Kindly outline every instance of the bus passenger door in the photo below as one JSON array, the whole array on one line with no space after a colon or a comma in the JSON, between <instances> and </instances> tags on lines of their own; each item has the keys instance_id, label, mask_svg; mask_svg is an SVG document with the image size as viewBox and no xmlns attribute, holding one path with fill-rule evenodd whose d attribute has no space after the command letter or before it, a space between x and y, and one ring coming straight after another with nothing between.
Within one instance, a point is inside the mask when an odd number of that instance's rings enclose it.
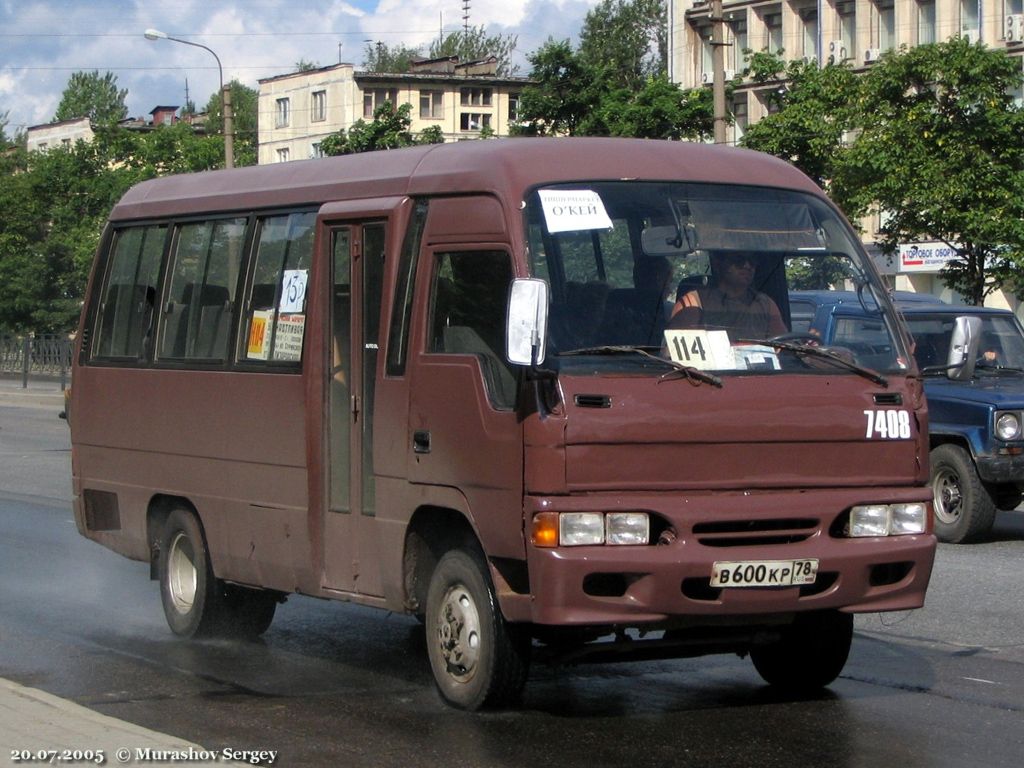
<instances>
[{"instance_id":1,"label":"bus passenger door","mask_svg":"<svg viewBox=\"0 0 1024 768\"><path fill-rule=\"evenodd\" d=\"M379 344L379 321L382 290L385 228L383 223L361 223L332 227L330 240L332 273L331 303L330 364L327 370L328 414L327 459L328 509L324 519L324 563L323 586L329 589L374 594L381 592L376 568L360 568L360 552L366 552L371 540L375 511L375 489L372 458L374 386Z\"/></svg>"}]
</instances>

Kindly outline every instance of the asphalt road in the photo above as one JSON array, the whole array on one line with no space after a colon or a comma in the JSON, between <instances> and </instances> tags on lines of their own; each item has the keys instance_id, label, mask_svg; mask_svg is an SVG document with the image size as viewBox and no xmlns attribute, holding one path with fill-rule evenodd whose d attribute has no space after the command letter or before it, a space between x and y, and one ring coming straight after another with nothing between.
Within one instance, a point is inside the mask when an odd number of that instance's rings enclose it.
<instances>
[{"instance_id":1,"label":"asphalt road","mask_svg":"<svg viewBox=\"0 0 1024 768\"><path fill-rule=\"evenodd\" d=\"M673 766L901 766L1019 766L1024 749L1024 512L1001 515L992 540L972 546L941 546L926 608L912 613L859 616L852 656L841 678L826 692L812 699L779 699L764 686L748 660L725 656L663 662L560 668L534 666L522 705L514 711L468 714L448 709L435 693L423 648L422 631L415 620L355 606L294 597L281 607L270 630L259 643L191 642L174 639L163 621L157 584L148 580L148 566L124 559L78 536L71 515L67 429L51 409L0 404L0 676L74 701L103 713L213 748L278 749L282 766Z\"/></svg>"}]
</instances>

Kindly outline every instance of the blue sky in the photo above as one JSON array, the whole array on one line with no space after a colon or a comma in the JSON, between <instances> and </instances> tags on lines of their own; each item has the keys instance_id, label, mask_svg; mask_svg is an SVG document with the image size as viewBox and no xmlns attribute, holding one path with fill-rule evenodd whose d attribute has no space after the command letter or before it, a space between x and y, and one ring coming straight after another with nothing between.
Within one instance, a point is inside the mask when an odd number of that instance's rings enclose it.
<instances>
[{"instance_id":1,"label":"blue sky","mask_svg":"<svg viewBox=\"0 0 1024 768\"><path fill-rule=\"evenodd\" d=\"M155 105L184 105L186 78L191 99L201 107L218 87L216 60L202 49L167 41L147 41L142 34L148 27L205 45L218 53L226 81L236 78L255 89L258 79L292 71L301 58L324 66L342 61L361 64L367 40L418 45L437 37L442 25L445 33L462 27L463 0L176 0L0 0L0 114L8 113L7 135L52 119L69 76L76 71L112 71L126 90L130 116L147 115ZM585 14L598 0L470 0L469 24L486 25L488 33L518 35L517 61L524 76L529 69L524 56L540 47L548 37L575 39Z\"/></svg>"}]
</instances>

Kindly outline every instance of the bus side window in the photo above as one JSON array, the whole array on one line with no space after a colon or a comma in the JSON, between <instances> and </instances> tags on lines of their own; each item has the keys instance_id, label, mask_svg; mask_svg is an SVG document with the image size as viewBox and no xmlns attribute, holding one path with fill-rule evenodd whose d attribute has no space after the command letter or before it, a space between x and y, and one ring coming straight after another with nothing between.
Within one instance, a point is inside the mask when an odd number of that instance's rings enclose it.
<instances>
[{"instance_id":1,"label":"bus side window","mask_svg":"<svg viewBox=\"0 0 1024 768\"><path fill-rule=\"evenodd\" d=\"M504 328L506 319L508 294L512 273L508 254L501 251L469 251L438 254L432 293L432 309L429 351L437 353L476 355L480 360L489 397L493 406L502 409L511 409L515 402L515 377L504 353Z\"/></svg>"},{"instance_id":2,"label":"bus side window","mask_svg":"<svg viewBox=\"0 0 1024 768\"><path fill-rule=\"evenodd\" d=\"M96 339L93 355L100 358L127 358L138 359L143 356L151 325L156 297L157 284L167 228L156 225L123 229L116 233L98 322L99 332Z\"/></svg>"},{"instance_id":3,"label":"bus side window","mask_svg":"<svg viewBox=\"0 0 1024 768\"><path fill-rule=\"evenodd\" d=\"M247 361L259 361L297 363L301 358L305 326L306 288L312 257L315 212L298 212L265 217L259 221L259 235L243 324L241 358Z\"/></svg>"},{"instance_id":4,"label":"bus side window","mask_svg":"<svg viewBox=\"0 0 1024 768\"><path fill-rule=\"evenodd\" d=\"M185 224L180 227L175 251L171 286L164 311L160 349L160 358L220 361L226 360L229 349L229 336L234 310L234 295L242 259L246 226L245 217Z\"/></svg>"}]
</instances>

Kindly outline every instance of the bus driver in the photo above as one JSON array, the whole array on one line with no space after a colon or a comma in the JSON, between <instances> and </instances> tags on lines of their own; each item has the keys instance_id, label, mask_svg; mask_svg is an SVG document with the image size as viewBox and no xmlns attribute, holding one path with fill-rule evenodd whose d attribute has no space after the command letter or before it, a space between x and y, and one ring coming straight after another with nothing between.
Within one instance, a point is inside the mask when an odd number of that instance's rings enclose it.
<instances>
[{"instance_id":1,"label":"bus driver","mask_svg":"<svg viewBox=\"0 0 1024 768\"><path fill-rule=\"evenodd\" d=\"M765 339L788 333L776 303L767 295L754 289L755 263L753 258L743 253L711 252L711 264L712 280L709 286L687 290L684 286L677 297L668 328L673 329L702 328L727 330L732 341L740 339Z\"/></svg>"}]
</instances>

